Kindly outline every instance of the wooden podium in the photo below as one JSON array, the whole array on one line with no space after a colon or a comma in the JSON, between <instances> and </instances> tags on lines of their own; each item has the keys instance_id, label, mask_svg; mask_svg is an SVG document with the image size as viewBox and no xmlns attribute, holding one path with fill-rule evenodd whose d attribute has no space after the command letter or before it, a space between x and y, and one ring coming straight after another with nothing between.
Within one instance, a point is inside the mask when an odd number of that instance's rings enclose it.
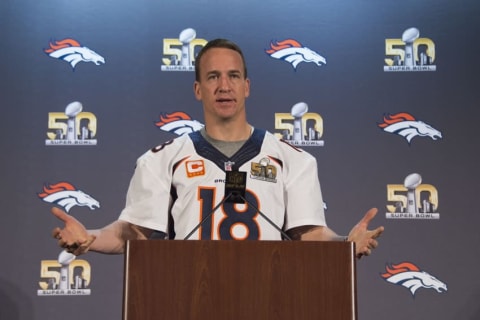
<instances>
[{"instance_id":1,"label":"wooden podium","mask_svg":"<svg viewBox=\"0 0 480 320\"><path fill-rule=\"evenodd\" d=\"M197 240L136 240L127 242L125 257L123 320L237 320L304 320L320 319L325 320L347 320L357 319L356 296L356 264L354 243L348 242L290 241L219 241Z\"/></svg>"}]
</instances>

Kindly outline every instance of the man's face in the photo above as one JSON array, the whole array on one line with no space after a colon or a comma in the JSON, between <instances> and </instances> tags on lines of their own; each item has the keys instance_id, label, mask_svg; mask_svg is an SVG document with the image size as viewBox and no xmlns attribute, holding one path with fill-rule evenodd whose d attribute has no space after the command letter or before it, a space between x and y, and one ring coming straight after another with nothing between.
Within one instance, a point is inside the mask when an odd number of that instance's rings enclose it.
<instances>
[{"instance_id":1,"label":"man's face","mask_svg":"<svg viewBox=\"0 0 480 320\"><path fill-rule=\"evenodd\" d=\"M239 53L233 50L224 48L212 48L203 55L200 62L200 81L194 82L194 92L197 99L203 101L204 110L206 119L215 119L220 120L235 119L237 115L245 116L245 99L249 96L250 84L249 80L245 79L243 62Z\"/></svg>"}]
</instances>

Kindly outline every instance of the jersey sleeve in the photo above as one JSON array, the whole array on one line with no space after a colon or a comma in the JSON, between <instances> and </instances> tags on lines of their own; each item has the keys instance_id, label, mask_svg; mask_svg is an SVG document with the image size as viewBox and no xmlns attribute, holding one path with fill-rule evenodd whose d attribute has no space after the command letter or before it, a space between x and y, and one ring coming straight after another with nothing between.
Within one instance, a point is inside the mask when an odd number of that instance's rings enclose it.
<instances>
[{"instance_id":1,"label":"jersey sleeve","mask_svg":"<svg viewBox=\"0 0 480 320\"><path fill-rule=\"evenodd\" d=\"M171 176L168 172L168 167L166 164L163 172L158 170L159 162L161 167L161 160L154 152L150 151L137 160L135 171L129 185L126 200L126 204L119 217L120 219L142 227L163 232L168 232L168 211L171 200L170 190L171 182Z\"/></svg>"},{"instance_id":2,"label":"jersey sleeve","mask_svg":"<svg viewBox=\"0 0 480 320\"><path fill-rule=\"evenodd\" d=\"M296 227L308 225L322 226L326 226L326 222L324 212L324 205L318 176L317 161L312 155L302 150L293 151L293 155L289 157L290 161L286 165L285 196L286 214L285 230L288 230Z\"/></svg>"}]
</instances>

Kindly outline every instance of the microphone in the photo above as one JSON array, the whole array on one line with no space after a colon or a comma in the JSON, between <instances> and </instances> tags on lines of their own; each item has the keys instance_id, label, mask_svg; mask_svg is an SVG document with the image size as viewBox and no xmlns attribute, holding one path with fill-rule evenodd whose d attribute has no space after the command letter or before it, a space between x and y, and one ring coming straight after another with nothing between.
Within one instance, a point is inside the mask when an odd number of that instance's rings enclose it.
<instances>
[{"instance_id":1,"label":"microphone","mask_svg":"<svg viewBox=\"0 0 480 320\"><path fill-rule=\"evenodd\" d=\"M246 172L240 171L226 171L225 190L224 194L231 194L232 196L228 202L239 203L245 203L244 199L246 190Z\"/></svg>"}]
</instances>

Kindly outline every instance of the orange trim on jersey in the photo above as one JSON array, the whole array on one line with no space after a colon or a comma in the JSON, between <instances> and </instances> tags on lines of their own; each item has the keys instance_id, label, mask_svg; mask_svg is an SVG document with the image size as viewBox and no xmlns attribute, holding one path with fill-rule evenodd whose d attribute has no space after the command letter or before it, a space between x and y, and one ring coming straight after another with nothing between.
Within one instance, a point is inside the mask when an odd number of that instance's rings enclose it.
<instances>
[{"instance_id":1,"label":"orange trim on jersey","mask_svg":"<svg viewBox=\"0 0 480 320\"><path fill-rule=\"evenodd\" d=\"M285 140L284 139L280 139L279 141L286 144L291 147L295 150L299 152L303 152L303 150L291 144Z\"/></svg>"},{"instance_id":2,"label":"orange trim on jersey","mask_svg":"<svg viewBox=\"0 0 480 320\"><path fill-rule=\"evenodd\" d=\"M182 162L183 162L187 159L191 157L189 156L187 156L183 158L174 164L173 167L172 174L176 173L175 172Z\"/></svg>"},{"instance_id":3,"label":"orange trim on jersey","mask_svg":"<svg viewBox=\"0 0 480 320\"><path fill-rule=\"evenodd\" d=\"M283 168L283 161L280 160L280 159L270 156L267 157L272 160L274 162L279 165L282 170Z\"/></svg>"}]
</instances>

